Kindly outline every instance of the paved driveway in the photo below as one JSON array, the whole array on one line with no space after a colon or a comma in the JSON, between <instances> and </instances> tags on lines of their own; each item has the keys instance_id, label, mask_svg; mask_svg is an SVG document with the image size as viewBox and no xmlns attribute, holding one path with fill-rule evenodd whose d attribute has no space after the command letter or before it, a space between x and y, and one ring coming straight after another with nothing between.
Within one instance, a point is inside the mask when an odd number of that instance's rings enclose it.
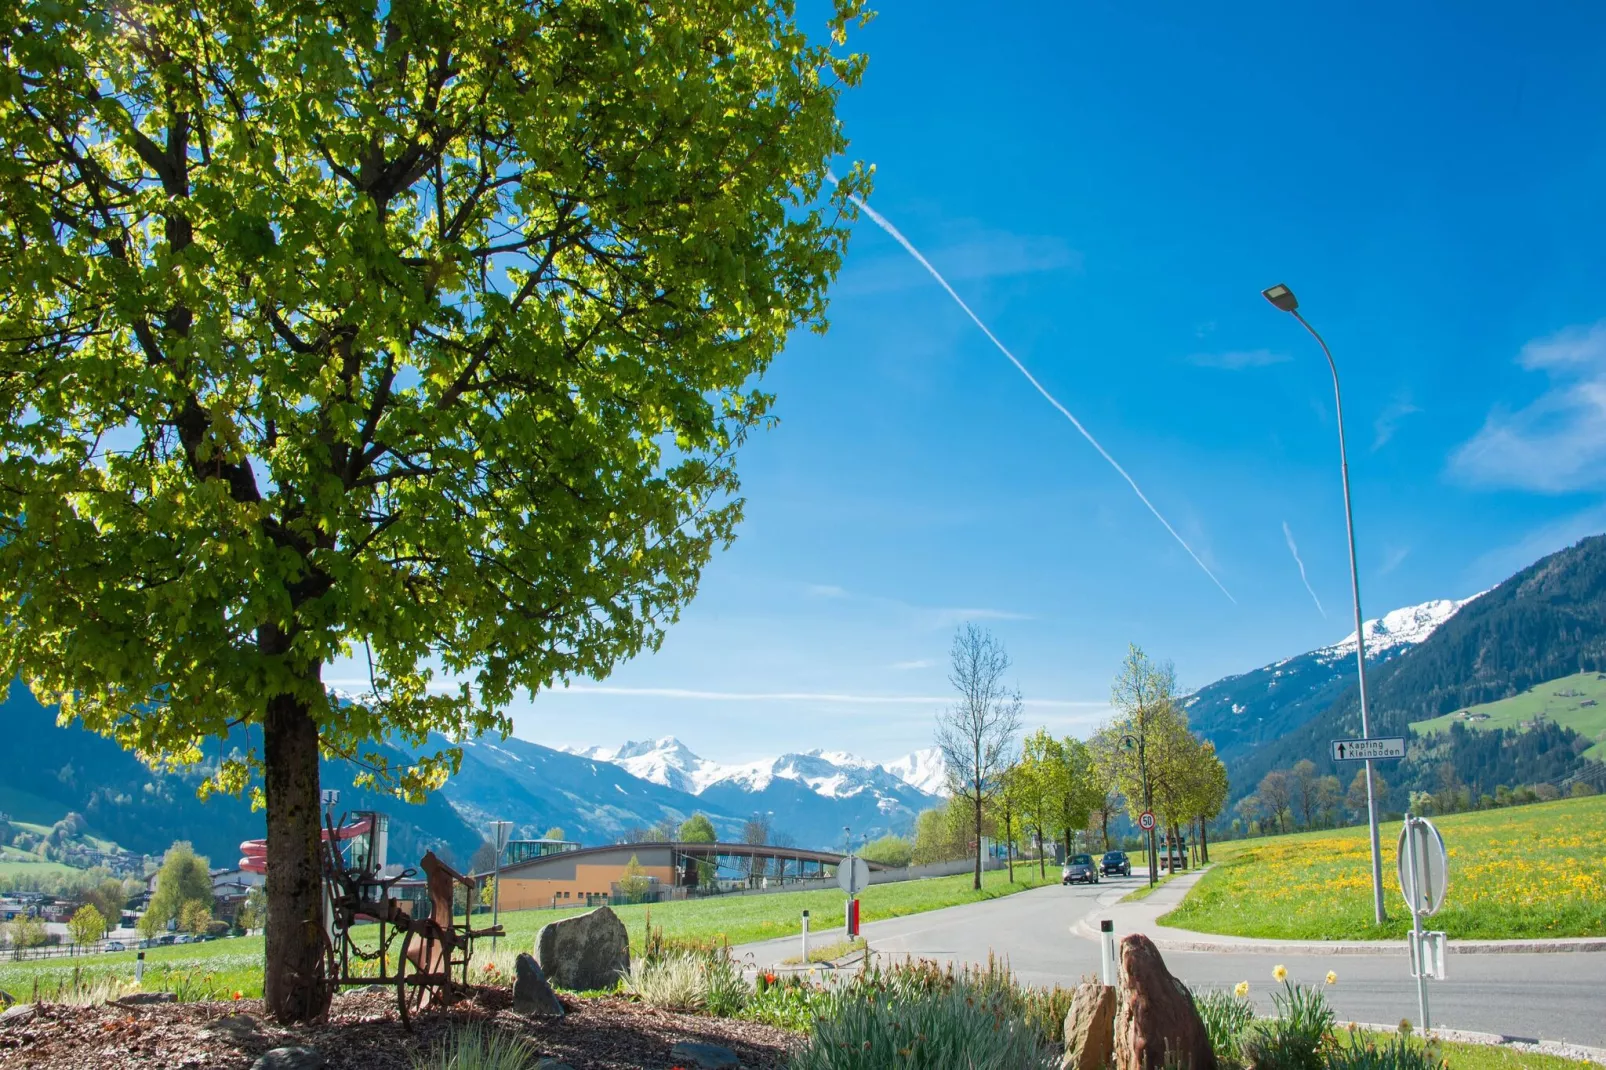
<instances>
[{"instance_id":1,"label":"paved driveway","mask_svg":"<svg viewBox=\"0 0 1606 1070\"><path fill-rule=\"evenodd\" d=\"M1101 885L1041 888L998 899L866 924L863 933L878 956L923 958L964 963L985 963L990 953L1006 960L1019 978L1028 983L1070 985L1099 971L1098 943L1071 932L1077 920L1142 883L1143 878L1106 878ZM1429 1008L1437 1026L1606 1047L1606 953L1560 953L1452 954L1448 964L1450 980L1432 983ZM1297 982L1320 983L1330 968L1340 979L1327 993L1341 1020L1386 1023L1416 1017L1416 990L1404 956L1166 952L1169 967L1192 987L1227 987L1248 979L1253 999L1264 1013L1271 1013L1272 966L1282 963ZM771 965L799 953L797 937L735 948L757 965ZM841 927L815 935L815 939L840 939Z\"/></svg>"}]
</instances>

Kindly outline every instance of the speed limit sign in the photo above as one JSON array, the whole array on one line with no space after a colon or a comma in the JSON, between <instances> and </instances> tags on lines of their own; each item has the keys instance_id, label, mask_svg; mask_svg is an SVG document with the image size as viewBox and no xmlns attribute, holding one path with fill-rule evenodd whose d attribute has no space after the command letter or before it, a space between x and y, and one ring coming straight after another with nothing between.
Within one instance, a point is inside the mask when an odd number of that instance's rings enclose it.
<instances>
[{"instance_id":1,"label":"speed limit sign","mask_svg":"<svg viewBox=\"0 0 1606 1070\"><path fill-rule=\"evenodd\" d=\"M1145 811L1140 816L1138 823L1141 829L1145 831L1151 831L1155 829L1156 825L1156 820L1153 812Z\"/></svg>"}]
</instances>

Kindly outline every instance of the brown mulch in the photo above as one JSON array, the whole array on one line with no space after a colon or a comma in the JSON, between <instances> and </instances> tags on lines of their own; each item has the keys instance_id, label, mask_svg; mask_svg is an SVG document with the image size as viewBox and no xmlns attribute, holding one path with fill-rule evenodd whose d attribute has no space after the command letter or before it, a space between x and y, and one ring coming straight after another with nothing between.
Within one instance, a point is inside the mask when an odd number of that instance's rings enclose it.
<instances>
[{"instance_id":1,"label":"brown mulch","mask_svg":"<svg viewBox=\"0 0 1606 1070\"><path fill-rule=\"evenodd\" d=\"M75 1070L248 1070L258 1055L277 1047L305 1045L322 1053L330 1070L405 1070L454 1024L481 1023L529 1037L540 1055L553 1057L579 1070L667 1070L678 1065L668 1054L676 1040L700 1041L730 1048L748 1070L779 1070L802 1041L800 1035L755 1023L658 1011L622 998L584 999L562 996L568 1014L564 1019L529 1018L513 1013L507 989L481 988L449 1008L416 1016L411 1034L403 1029L390 994L354 992L336 998L326 1021L286 1028L266 1020L261 1000L148 1005L139 1007L38 1005L29 1019L0 1022L0 1066Z\"/></svg>"}]
</instances>

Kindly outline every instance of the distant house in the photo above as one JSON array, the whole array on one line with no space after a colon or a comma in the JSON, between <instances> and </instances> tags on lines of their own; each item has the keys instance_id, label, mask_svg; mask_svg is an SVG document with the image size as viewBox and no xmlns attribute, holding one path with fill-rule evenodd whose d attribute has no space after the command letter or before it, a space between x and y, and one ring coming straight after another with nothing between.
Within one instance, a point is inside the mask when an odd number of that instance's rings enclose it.
<instances>
[{"instance_id":1,"label":"distant house","mask_svg":"<svg viewBox=\"0 0 1606 1070\"><path fill-rule=\"evenodd\" d=\"M214 895L220 894L219 889L225 886L241 885L247 888L264 885L266 875L237 868L224 867L211 869L209 873L214 887Z\"/></svg>"}]
</instances>

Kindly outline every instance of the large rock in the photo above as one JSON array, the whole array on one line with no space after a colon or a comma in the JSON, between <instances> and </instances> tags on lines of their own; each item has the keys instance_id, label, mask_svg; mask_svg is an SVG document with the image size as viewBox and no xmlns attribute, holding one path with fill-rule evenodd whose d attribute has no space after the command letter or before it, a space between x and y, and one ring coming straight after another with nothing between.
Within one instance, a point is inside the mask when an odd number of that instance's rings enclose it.
<instances>
[{"instance_id":1,"label":"large rock","mask_svg":"<svg viewBox=\"0 0 1606 1070\"><path fill-rule=\"evenodd\" d=\"M547 979L558 986L574 991L611 988L628 972L630 963L627 931L623 923L608 906L603 906L586 913L547 924L538 932L535 943L536 958Z\"/></svg>"},{"instance_id":2,"label":"large rock","mask_svg":"<svg viewBox=\"0 0 1606 1070\"><path fill-rule=\"evenodd\" d=\"M1116 1070L1163 1070L1170 1054L1172 1066L1182 1070L1217 1070L1217 1063L1206 1030L1188 990L1167 969L1156 946L1142 933L1125 936L1120 945L1120 1008L1116 1018L1114 1041Z\"/></svg>"},{"instance_id":3,"label":"large rock","mask_svg":"<svg viewBox=\"0 0 1606 1070\"><path fill-rule=\"evenodd\" d=\"M113 1001L117 1004L124 1007L169 1003L176 1003L178 998L176 993L162 991L146 993L134 993L123 996Z\"/></svg>"},{"instance_id":4,"label":"large rock","mask_svg":"<svg viewBox=\"0 0 1606 1070\"><path fill-rule=\"evenodd\" d=\"M1114 1032L1117 1007L1117 993L1115 987L1084 981L1075 991L1064 1025L1065 1051L1060 1070L1107 1070L1114 1050Z\"/></svg>"},{"instance_id":5,"label":"large rock","mask_svg":"<svg viewBox=\"0 0 1606 1070\"><path fill-rule=\"evenodd\" d=\"M741 1064L737 1056L729 1049L711 1044L692 1041L678 1041L672 1047L670 1053L671 1060L692 1064L701 1070L740 1070Z\"/></svg>"},{"instance_id":6,"label":"large rock","mask_svg":"<svg viewBox=\"0 0 1606 1070\"><path fill-rule=\"evenodd\" d=\"M513 1009L516 1013L564 1017L565 1009L550 986L540 966L532 956L526 953L519 953L515 961L515 982L513 988Z\"/></svg>"}]
</instances>

